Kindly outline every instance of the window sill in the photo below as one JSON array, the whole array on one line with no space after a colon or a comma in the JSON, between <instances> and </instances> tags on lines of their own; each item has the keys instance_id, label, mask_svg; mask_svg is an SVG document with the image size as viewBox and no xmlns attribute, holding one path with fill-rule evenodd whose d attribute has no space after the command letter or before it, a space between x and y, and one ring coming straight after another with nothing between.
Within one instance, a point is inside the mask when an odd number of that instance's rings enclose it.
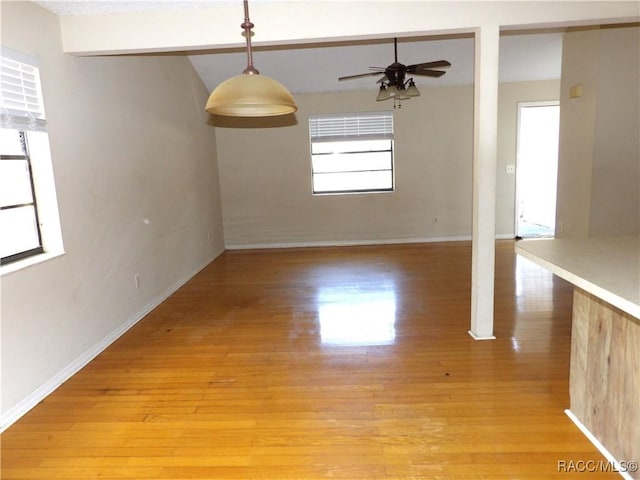
<instances>
[{"instance_id":1,"label":"window sill","mask_svg":"<svg viewBox=\"0 0 640 480\"><path fill-rule=\"evenodd\" d=\"M352 195L377 194L387 194L396 192L394 188L389 189L371 190L353 190L331 191L324 191L312 192L312 196L318 196Z\"/></svg>"},{"instance_id":2,"label":"window sill","mask_svg":"<svg viewBox=\"0 0 640 480\"><path fill-rule=\"evenodd\" d=\"M27 268L53 259L65 255L64 250L59 252L48 252L32 256L0 267L0 277L22 270Z\"/></svg>"}]
</instances>

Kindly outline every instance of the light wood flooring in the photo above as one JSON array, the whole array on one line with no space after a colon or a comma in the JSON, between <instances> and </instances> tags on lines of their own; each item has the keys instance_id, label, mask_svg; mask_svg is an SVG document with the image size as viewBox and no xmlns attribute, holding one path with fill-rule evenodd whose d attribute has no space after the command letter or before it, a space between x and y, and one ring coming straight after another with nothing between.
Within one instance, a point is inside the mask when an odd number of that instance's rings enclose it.
<instances>
[{"instance_id":1,"label":"light wood flooring","mask_svg":"<svg viewBox=\"0 0 640 480\"><path fill-rule=\"evenodd\" d=\"M467 242L406 245L226 252L2 435L2 479L52 480L57 479L388 479L619 479L616 473L563 472L558 463L604 459L562 411L568 406L572 286L513 254L513 241L497 242L496 263L495 341L475 341L469 336L471 244Z\"/></svg>"}]
</instances>

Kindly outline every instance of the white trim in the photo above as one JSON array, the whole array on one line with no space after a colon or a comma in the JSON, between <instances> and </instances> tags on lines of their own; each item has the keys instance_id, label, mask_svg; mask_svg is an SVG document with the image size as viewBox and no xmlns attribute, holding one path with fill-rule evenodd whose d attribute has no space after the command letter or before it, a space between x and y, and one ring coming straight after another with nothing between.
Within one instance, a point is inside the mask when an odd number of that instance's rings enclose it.
<instances>
[{"instance_id":1,"label":"white trim","mask_svg":"<svg viewBox=\"0 0 640 480\"><path fill-rule=\"evenodd\" d=\"M28 64L37 68L40 68L41 62L39 58L4 46L0 46L0 56L8 58L12 60Z\"/></svg>"},{"instance_id":2,"label":"white trim","mask_svg":"<svg viewBox=\"0 0 640 480\"><path fill-rule=\"evenodd\" d=\"M487 340L494 340L497 338L496 337L492 335L490 336L478 336L473 332L470 330L469 329L468 333L473 339L478 341Z\"/></svg>"},{"instance_id":3,"label":"white trim","mask_svg":"<svg viewBox=\"0 0 640 480\"><path fill-rule=\"evenodd\" d=\"M496 234L495 236L496 240L514 240L515 238L515 234L511 233L506 233L502 234Z\"/></svg>"},{"instance_id":4,"label":"white trim","mask_svg":"<svg viewBox=\"0 0 640 480\"><path fill-rule=\"evenodd\" d=\"M228 250L269 249L328 247L339 246L393 245L398 244L428 243L443 242L471 241L472 237L469 235L456 235L452 236L430 237L393 238L389 239L374 239L352 240L318 241L284 242L245 244L228 244L224 246ZM514 234L500 234L496 236L496 240L514 240Z\"/></svg>"},{"instance_id":5,"label":"white trim","mask_svg":"<svg viewBox=\"0 0 640 480\"><path fill-rule=\"evenodd\" d=\"M627 472L623 472L621 469L621 464L606 448L572 412L568 408L563 411L570 419L602 454L606 459L614 465L617 471L621 476L623 478L627 480L634 480L632 476Z\"/></svg>"},{"instance_id":6,"label":"white trim","mask_svg":"<svg viewBox=\"0 0 640 480\"><path fill-rule=\"evenodd\" d=\"M346 240L324 241L288 242L283 242L247 244L230 244L226 245L226 249L231 250L259 249L305 248L310 247L356 246L399 244L422 243L447 242L456 241L470 241L472 236L466 235L459 235L461 236L406 238L382 239Z\"/></svg>"},{"instance_id":7,"label":"white trim","mask_svg":"<svg viewBox=\"0 0 640 480\"><path fill-rule=\"evenodd\" d=\"M66 254L63 250L59 252L47 252L29 257L4 265L0 267L0 277L22 270L47 261L57 258Z\"/></svg>"},{"instance_id":8,"label":"white trim","mask_svg":"<svg viewBox=\"0 0 640 480\"><path fill-rule=\"evenodd\" d=\"M110 345L146 316L150 312L224 252L222 248L200 266L180 278L131 317L74 360L16 405L0 415L0 434L4 431L49 395L102 352Z\"/></svg>"}]
</instances>

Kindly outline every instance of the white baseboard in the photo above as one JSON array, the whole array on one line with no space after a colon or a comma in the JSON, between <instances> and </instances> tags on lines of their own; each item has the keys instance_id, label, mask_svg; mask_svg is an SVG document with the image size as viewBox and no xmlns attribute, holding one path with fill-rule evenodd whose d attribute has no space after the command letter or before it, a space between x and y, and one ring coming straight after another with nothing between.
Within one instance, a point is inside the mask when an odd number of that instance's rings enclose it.
<instances>
[{"instance_id":1,"label":"white baseboard","mask_svg":"<svg viewBox=\"0 0 640 480\"><path fill-rule=\"evenodd\" d=\"M477 341L486 340L494 340L497 338L496 337L492 335L490 336L480 336L476 335L473 331L469 330L468 333L474 340L479 340Z\"/></svg>"},{"instance_id":2,"label":"white baseboard","mask_svg":"<svg viewBox=\"0 0 640 480\"><path fill-rule=\"evenodd\" d=\"M464 235L458 236L434 237L419 237L405 238L383 239L347 240L325 241L309 241L297 242L244 244L229 244L225 246L229 250L260 249L273 249L294 248L317 247L352 246L381 245L419 243L447 242L456 241L470 241L472 236Z\"/></svg>"},{"instance_id":3,"label":"white baseboard","mask_svg":"<svg viewBox=\"0 0 640 480\"><path fill-rule=\"evenodd\" d=\"M497 239L495 240L511 240L515 239L515 234L511 233L504 233L502 234L496 234L495 238Z\"/></svg>"},{"instance_id":4,"label":"white baseboard","mask_svg":"<svg viewBox=\"0 0 640 480\"><path fill-rule=\"evenodd\" d=\"M626 480L634 480L633 476L628 472L623 469L621 464L593 434L569 409L565 409L564 412L570 419L602 454L611 464L615 466L616 471ZM630 460L637 461L636 459L628 459Z\"/></svg>"},{"instance_id":5,"label":"white baseboard","mask_svg":"<svg viewBox=\"0 0 640 480\"><path fill-rule=\"evenodd\" d=\"M472 241L471 235L455 235L453 236L429 237L395 238L389 239L340 240L332 241L313 241L291 242L258 243L254 244L227 244L226 249L231 250L262 249L275 249L294 248L317 247L352 246L381 245L421 243L450 242L459 241ZM495 238L498 240L515 238L513 234L497 234Z\"/></svg>"},{"instance_id":6,"label":"white baseboard","mask_svg":"<svg viewBox=\"0 0 640 480\"><path fill-rule=\"evenodd\" d=\"M215 254L203 264L180 278L160 294L153 299L126 321L108 334L104 338L87 350L16 405L0 416L0 434L9 427L85 366L110 345L136 324L161 303L165 300L210 263L223 253L224 248Z\"/></svg>"}]
</instances>

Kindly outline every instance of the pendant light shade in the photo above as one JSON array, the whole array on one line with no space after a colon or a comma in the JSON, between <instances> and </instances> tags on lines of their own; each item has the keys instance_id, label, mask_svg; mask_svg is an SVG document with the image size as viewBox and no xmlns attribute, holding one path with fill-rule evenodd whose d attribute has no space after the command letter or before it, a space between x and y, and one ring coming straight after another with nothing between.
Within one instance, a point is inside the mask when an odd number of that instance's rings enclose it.
<instances>
[{"instance_id":1,"label":"pendant light shade","mask_svg":"<svg viewBox=\"0 0 640 480\"><path fill-rule=\"evenodd\" d=\"M205 110L211 114L238 117L261 117L283 115L297 111L297 107L291 93L281 84L275 80L259 74L240 74L223 82L210 94Z\"/></svg>"},{"instance_id":2,"label":"pendant light shade","mask_svg":"<svg viewBox=\"0 0 640 480\"><path fill-rule=\"evenodd\" d=\"M266 117L290 114L298 110L292 95L282 84L268 77L260 75L259 71L253 66L251 40L253 24L249 18L248 0L244 0L244 22L240 25L244 30L244 35L246 39L247 59L247 67L242 73L223 82L212 92L207 102L205 109L209 113L217 115L239 117Z\"/></svg>"}]
</instances>

